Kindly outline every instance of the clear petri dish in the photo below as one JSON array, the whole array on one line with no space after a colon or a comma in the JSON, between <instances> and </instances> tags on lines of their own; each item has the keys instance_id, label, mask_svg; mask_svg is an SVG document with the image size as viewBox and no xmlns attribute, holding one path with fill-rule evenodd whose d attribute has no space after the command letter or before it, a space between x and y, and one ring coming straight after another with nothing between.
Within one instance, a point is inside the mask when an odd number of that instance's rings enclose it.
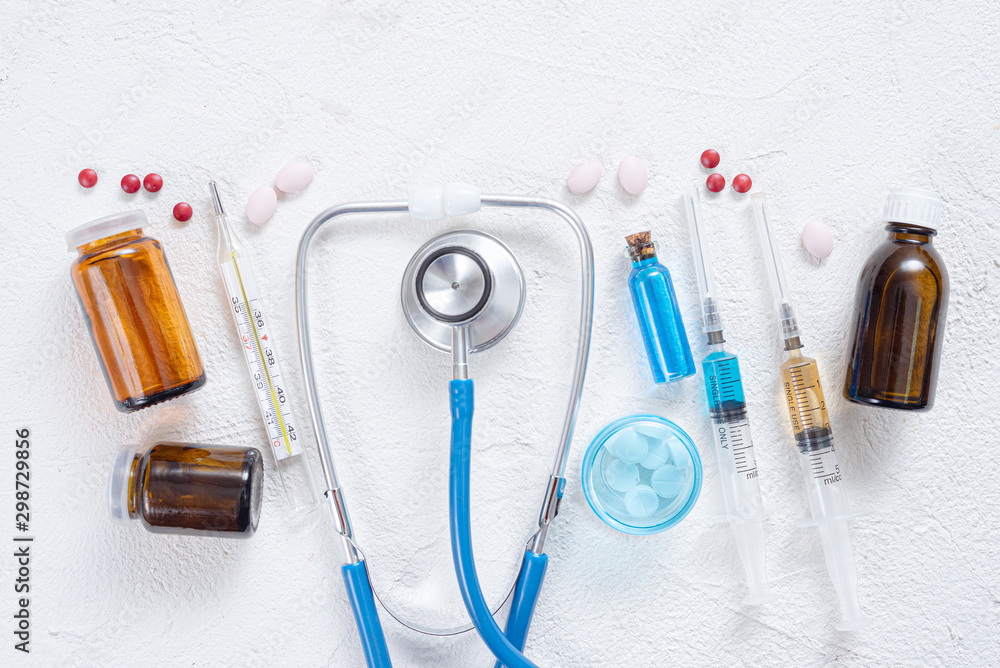
<instances>
[{"instance_id":1,"label":"clear petri dish","mask_svg":"<svg viewBox=\"0 0 1000 668\"><path fill-rule=\"evenodd\" d=\"M586 499L597 516L609 526L628 534L647 535L663 531L677 524L690 512L699 497L702 481L702 465L697 449L688 434L673 422L658 416L647 414L636 414L619 418L606 425L591 442L584 456L582 471L582 483Z\"/></svg>"}]
</instances>

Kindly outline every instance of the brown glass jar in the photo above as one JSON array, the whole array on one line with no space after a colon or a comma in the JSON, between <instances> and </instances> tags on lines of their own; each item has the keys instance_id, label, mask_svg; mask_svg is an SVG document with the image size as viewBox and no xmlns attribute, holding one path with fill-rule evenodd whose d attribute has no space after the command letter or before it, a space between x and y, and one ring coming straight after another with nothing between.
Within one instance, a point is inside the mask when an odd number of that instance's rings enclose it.
<instances>
[{"instance_id":1,"label":"brown glass jar","mask_svg":"<svg viewBox=\"0 0 1000 668\"><path fill-rule=\"evenodd\" d=\"M118 453L113 463L109 487L109 503L112 519L126 524L136 519L148 530L154 533L247 538L255 533L259 520L263 481L263 460L260 451L255 448L166 442L161 442L144 451L134 447L125 448Z\"/></svg>"},{"instance_id":2,"label":"brown glass jar","mask_svg":"<svg viewBox=\"0 0 1000 668\"><path fill-rule=\"evenodd\" d=\"M119 411L130 412L173 398L204 385L205 373L179 296L160 242L143 235L142 228L148 221L142 211L130 211L101 218L70 231L66 236L69 249L79 253L71 268L71 275L106 381Z\"/></svg>"},{"instance_id":3,"label":"brown glass jar","mask_svg":"<svg viewBox=\"0 0 1000 668\"><path fill-rule=\"evenodd\" d=\"M941 216L941 199L935 192L909 188L892 189L886 204L884 218L889 237L870 257L862 271L857 288L853 337L844 387L844 396L853 402L875 406L908 410L929 410L933 405L945 325L949 289L947 271L932 242Z\"/></svg>"}]
</instances>

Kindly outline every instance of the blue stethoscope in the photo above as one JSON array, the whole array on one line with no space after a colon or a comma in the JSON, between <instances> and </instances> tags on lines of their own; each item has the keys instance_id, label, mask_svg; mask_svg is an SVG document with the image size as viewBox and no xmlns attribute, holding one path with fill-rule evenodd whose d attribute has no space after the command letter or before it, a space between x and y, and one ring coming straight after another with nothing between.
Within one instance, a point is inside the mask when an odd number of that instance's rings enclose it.
<instances>
[{"instance_id":1,"label":"blue stethoscope","mask_svg":"<svg viewBox=\"0 0 1000 668\"><path fill-rule=\"evenodd\" d=\"M556 215L571 227L579 244L581 275L580 323L572 386L556 456L541 505L537 530L528 540L511 599L511 607L504 631L500 630L480 588L473 555L470 516L470 475L471 429L474 408L473 381L469 378L468 355L494 346L511 331L520 316L525 300L525 278L515 257L505 245L492 236L472 230L449 231L430 240L415 253L404 273L401 296L404 314L417 335L434 348L453 354L453 378L448 385L452 420L450 475L450 532L454 566L463 600L475 628L498 660L497 667L523 668L536 666L522 653L548 561L543 549L550 521L556 516L565 485L564 471L582 392L589 351L593 310L593 249L582 220L570 208L550 199L507 195L484 195L474 186L459 183L417 191L406 201L358 202L331 207L314 218L301 237L297 257L296 302L299 349L311 415L326 485L324 495L347 557L342 572L369 668L391 666L365 558L358 546L335 469L318 394L313 366L308 314L307 273L310 245L322 226L345 215L407 213L416 220L439 220L446 216L472 214L484 207L539 209ZM447 633L469 630L468 626Z\"/></svg>"}]
</instances>

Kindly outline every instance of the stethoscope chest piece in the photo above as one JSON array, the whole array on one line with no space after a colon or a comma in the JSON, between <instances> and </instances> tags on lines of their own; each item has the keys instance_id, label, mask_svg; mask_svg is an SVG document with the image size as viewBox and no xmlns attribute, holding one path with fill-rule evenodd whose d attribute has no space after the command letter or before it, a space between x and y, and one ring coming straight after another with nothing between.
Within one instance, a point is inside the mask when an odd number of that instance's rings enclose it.
<instances>
[{"instance_id":1,"label":"stethoscope chest piece","mask_svg":"<svg viewBox=\"0 0 1000 668\"><path fill-rule=\"evenodd\" d=\"M484 350L496 344L511 331L521 315L525 299L525 280L520 266L510 249L494 237L474 230L457 230L444 233L428 241L417 251L408 264L403 276L401 291L402 307L408 322L420 338L438 350L450 353L452 345L452 329L459 325L467 325L471 352Z\"/></svg>"}]
</instances>

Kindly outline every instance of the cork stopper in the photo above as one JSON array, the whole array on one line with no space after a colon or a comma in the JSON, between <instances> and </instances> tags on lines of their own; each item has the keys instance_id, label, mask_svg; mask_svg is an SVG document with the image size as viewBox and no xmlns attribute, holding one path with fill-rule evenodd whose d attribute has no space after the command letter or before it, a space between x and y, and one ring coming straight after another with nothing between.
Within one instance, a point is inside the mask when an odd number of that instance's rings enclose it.
<instances>
[{"instance_id":1,"label":"cork stopper","mask_svg":"<svg viewBox=\"0 0 1000 668\"><path fill-rule=\"evenodd\" d=\"M655 258L656 254L655 244L651 240L651 231L644 231L627 236L626 240L628 244L628 255L634 261L640 261Z\"/></svg>"}]
</instances>

